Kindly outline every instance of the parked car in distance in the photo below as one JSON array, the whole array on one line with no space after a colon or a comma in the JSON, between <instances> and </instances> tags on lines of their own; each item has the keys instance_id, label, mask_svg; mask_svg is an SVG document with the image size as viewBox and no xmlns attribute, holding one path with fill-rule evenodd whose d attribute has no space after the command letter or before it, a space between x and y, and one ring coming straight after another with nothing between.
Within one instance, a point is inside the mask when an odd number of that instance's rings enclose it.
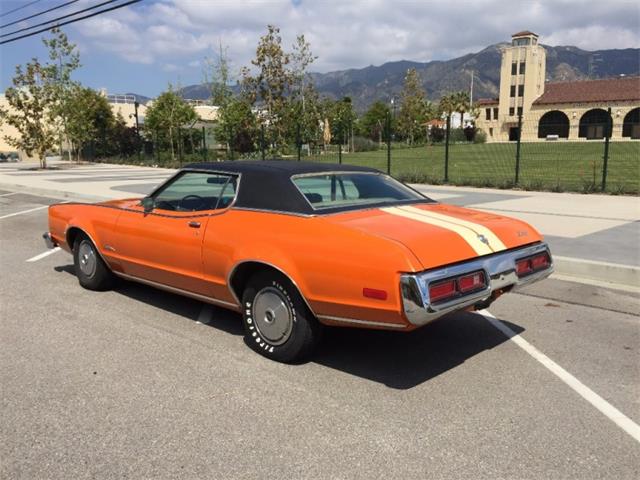
<instances>
[{"instance_id":1,"label":"parked car in distance","mask_svg":"<svg viewBox=\"0 0 640 480\"><path fill-rule=\"evenodd\" d=\"M49 247L58 245L72 254L79 283L90 290L108 290L117 278L140 282L241 312L247 343L256 351L276 361L293 362L309 356L326 325L411 331L451 312L486 308L502 294L544 278L552 272L552 257L539 232L524 222L498 215L438 203L376 169L344 165L278 161L240 161L192 164L180 170L146 197L102 202L56 204L49 207L49 231L43 235Z\"/></svg>"}]
</instances>

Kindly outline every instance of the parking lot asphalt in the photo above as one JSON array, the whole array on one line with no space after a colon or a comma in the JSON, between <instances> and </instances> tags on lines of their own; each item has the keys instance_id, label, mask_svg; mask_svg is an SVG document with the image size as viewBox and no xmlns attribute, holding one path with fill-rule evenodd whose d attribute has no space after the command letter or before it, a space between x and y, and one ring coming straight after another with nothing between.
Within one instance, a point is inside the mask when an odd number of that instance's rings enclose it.
<instances>
[{"instance_id":1,"label":"parking lot asphalt","mask_svg":"<svg viewBox=\"0 0 640 480\"><path fill-rule=\"evenodd\" d=\"M633 434L640 421L640 296L634 293L551 279L503 297L491 306L490 313L518 337L510 339L483 314L466 313L449 316L410 334L340 329L331 329L313 360L300 365L280 365L254 354L243 344L240 320L236 314L141 285L123 282L113 291L98 293L81 289L73 273L71 256L59 250L47 256L40 234L47 229L46 206L56 199L0 190L0 479L80 478L373 478L636 479L640 474L640 442ZM586 392L552 368L545 358L580 382Z\"/></svg>"}]
</instances>

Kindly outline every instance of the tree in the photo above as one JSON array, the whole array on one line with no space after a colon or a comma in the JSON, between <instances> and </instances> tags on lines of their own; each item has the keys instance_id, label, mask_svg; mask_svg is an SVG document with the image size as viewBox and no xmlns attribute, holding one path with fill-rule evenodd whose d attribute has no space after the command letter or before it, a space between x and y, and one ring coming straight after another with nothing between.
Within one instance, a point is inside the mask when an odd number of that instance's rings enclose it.
<instances>
[{"instance_id":1,"label":"tree","mask_svg":"<svg viewBox=\"0 0 640 480\"><path fill-rule=\"evenodd\" d=\"M422 136L425 132L424 122L427 121L430 115L430 105L426 99L426 93L422 85L420 77L416 69L413 68L408 70L404 80L404 85L401 94L401 103L398 121L398 125L401 135L408 139L410 144L413 144L416 137Z\"/></svg>"},{"instance_id":2,"label":"tree","mask_svg":"<svg viewBox=\"0 0 640 480\"><path fill-rule=\"evenodd\" d=\"M79 161L85 148L91 143L94 148L94 154L98 156L108 156L111 152L110 141L116 122L113 112L106 98L93 89L76 86L69 93L61 113L66 119L66 133L73 146Z\"/></svg>"},{"instance_id":3,"label":"tree","mask_svg":"<svg viewBox=\"0 0 640 480\"><path fill-rule=\"evenodd\" d=\"M251 107L245 99L239 98L232 98L220 109L218 123L216 127L216 138L220 139L228 144L229 148L235 151L243 153L249 152L254 150L255 146L252 139L255 137L257 126L256 118L251 109Z\"/></svg>"},{"instance_id":4,"label":"tree","mask_svg":"<svg viewBox=\"0 0 640 480\"><path fill-rule=\"evenodd\" d=\"M287 103L287 95L290 90L292 79L288 66L291 60L291 55L283 50L279 27L268 25L266 34L261 37L256 50L256 57L251 62L257 71L254 76L250 69L245 67L241 70L242 80L242 89L245 100L252 106L258 99L265 105L265 122L271 131L273 141L279 146L285 144L286 127L285 122Z\"/></svg>"},{"instance_id":5,"label":"tree","mask_svg":"<svg viewBox=\"0 0 640 480\"><path fill-rule=\"evenodd\" d=\"M147 108L145 119L145 129L149 130L158 134L164 134L168 135L167 139L170 144L172 159L175 162L175 155L174 138L178 129L185 125L193 124L198 117L193 107L183 100L173 89L170 84L168 89L155 99L152 105Z\"/></svg>"},{"instance_id":6,"label":"tree","mask_svg":"<svg viewBox=\"0 0 640 480\"><path fill-rule=\"evenodd\" d=\"M125 119L119 111L115 118L114 126L111 130L110 143L113 147L117 146L117 150L120 155L126 157L131 156L139 152L140 141L136 127L132 126L132 127L127 126Z\"/></svg>"},{"instance_id":7,"label":"tree","mask_svg":"<svg viewBox=\"0 0 640 480\"><path fill-rule=\"evenodd\" d=\"M471 109L469 94L463 90L458 92L454 93L452 98L455 112L460 113L461 124L460 122L460 128L464 130L464 114Z\"/></svg>"},{"instance_id":8,"label":"tree","mask_svg":"<svg viewBox=\"0 0 640 480\"><path fill-rule=\"evenodd\" d=\"M306 94L311 94L315 91L313 85L308 78L308 67L318 58L311 53L310 45L306 40L304 35L298 35L293 46L293 50L290 55L291 63L291 75L292 91L293 97L301 102L302 111L306 110L305 99Z\"/></svg>"},{"instance_id":9,"label":"tree","mask_svg":"<svg viewBox=\"0 0 640 480\"><path fill-rule=\"evenodd\" d=\"M41 168L46 168L46 154L54 148L64 138L66 119L61 114L62 108L68 101L68 93L74 84L71 80L71 74L79 65L79 56L74 45L69 43L66 35L57 28L51 30L53 37L49 39L44 38L43 42L49 51L50 63L43 64L35 57L23 67L19 65L12 81L13 87L6 89L5 96L10 108L0 110L0 119L15 128L20 133L18 137L5 137L8 143L18 149L23 150L30 156L36 154L39 159Z\"/></svg>"},{"instance_id":10,"label":"tree","mask_svg":"<svg viewBox=\"0 0 640 480\"><path fill-rule=\"evenodd\" d=\"M50 108L53 116L57 117L58 133L60 145L60 154L62 155L62 143L65 139L69 147L69 160L71 160L71 151L73 148L70 137L67 131L68 112L72 111L71 98L79 84L71 79L71 73L80 66L79 55L76 49L76 45L69 42L67 37L59 28L55 28L51 30L53 36L49 39L44 38L43 43L48 49L48 53L51 63L49 64L55 81L53 85L54 100Z\"/></svg>"},{"instance_id":11,"label":"tree","mask_svg":"<svg viewBox=\"0 0 640 480\"><path fill-rule=\"evenodd\" d=\"M229 86L230 76L230 64L227 52L227 47L222 45L221 40L219 43L219 51L214 59L205 58L205 66L203 70L204 82L209 88L210 92L210 101L212 105L223 106L231 99L232 92Z\"/></svg>"},{"instance_id":12,"label":"tree","mask_svg":"<svg viewBox=\"0 0 640 480\"><path fill-rule=\"evenodd\" d=\"M16 73L12 80L13 87L8 88L5 92L5 96L10 108L6 109L0 107L0 120L14 127L19 133L18 137L5 136L5 140L17 149L22 150L29 156L36 155L39 159L41 168L46 168L46 154L56 146L58 134L53 113L51 108L55 99L55 94L53 86L55 82L55 71L48 65L42 65L37 58L34 58L23 67L20 65L16 66Z\"/></svg>"},{"instance_id":13,"label":"tree","mask_svg":"<svg viewBox=\"0 0 640 480\"><path fill-rule=\"evenodd\" d=\"M388 105L381 101L375 101L360 119L358 123L360 135L365 136L375 141L378 141L381 145L383 140L382 137L388 117L391 115Z\"/></svg>"},{"instance_id":14,"label":"tree","mask_svg":"<svg viewBox=\"0 0 640 480\"><path fill-rule=\"evenodd\" d=\"M290 53L290 94L287 100L289 104L288 109L289 114L286 120L290 134L289 135L295 142L308 143L319 143L320 124L322 119L319 96L309 76L308 67L318 58L312 54L310 45L303 35L298 35Z\"/></svg>"},{"instance_id":15,"label":"tree","mask_svg":"<svg viewBox=\"0 0 640 480\"><path fill-rule=\"evenodd\" d=\"M350 97L343 97L341 100L329 103L327 115L330 124L332 137L337 143L350 145L351 132L354 124L357 118L353 108L352 102Z\"/></svg>"},{"instance_id":16,"label":"tree","mask_svg":"<svg viewBox=\"0 0 640 480\"><path fill-rule=\"evenodd\" d=\"M446 117L450 117L456 110L456 100L453 94L448 94L442 96L438 104L438 112Z\"/></svg>"}]
</instances>

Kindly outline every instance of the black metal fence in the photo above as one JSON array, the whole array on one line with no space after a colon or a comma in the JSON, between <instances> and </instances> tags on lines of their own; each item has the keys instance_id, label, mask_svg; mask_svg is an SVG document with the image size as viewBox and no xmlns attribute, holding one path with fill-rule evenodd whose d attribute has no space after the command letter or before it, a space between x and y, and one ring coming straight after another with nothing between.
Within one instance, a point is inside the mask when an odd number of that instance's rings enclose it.
<instances>
[{"instance_id":1,"label":"black metal fence","mask_svg":"<svg viewBox=\"0 0 640 480\"><path fill-rule=\"evenodd\" d=\"M393 119L387 118L378 133L370 137L358 136L353 124L340 129L326 142L321 128L313 135L305 135L298 124L285 144L276 145L268 126L263 125L251 131L226 132L225 137L231 141L218 141L215 128L181 129L169 141L166 132L146 132L135 151L96 160L101 161L175 167L196 161L280 159L294 161L311 161L369 166L391 174L407 182L464 185L500 188L518 188L538 190L640 194L640 125L614 122L609 112L606 117L585 125L514 117L513 122L499 131L487 126L484 131L475 127L453 128L448 120L441 126L427 126L421 142L412 144L392 128Z\"/></svg>"}]
</instances>

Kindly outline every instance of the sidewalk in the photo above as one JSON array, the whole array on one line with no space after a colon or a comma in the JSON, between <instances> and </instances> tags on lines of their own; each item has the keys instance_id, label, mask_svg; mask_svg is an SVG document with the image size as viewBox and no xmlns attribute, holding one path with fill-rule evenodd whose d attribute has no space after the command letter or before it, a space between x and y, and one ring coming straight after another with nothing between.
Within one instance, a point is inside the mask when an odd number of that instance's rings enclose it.
<instances>
[{"instance_id":1,"label":"sidewalk","mask_svg":"<svg viewBox=\"0 0 640 480\"><path fill-rule=\"evenodd\" d=\"M515 217L530 223L542 233L550 244L556 263L556 271L561 274L572 275L640 287L640 201L638 197L484 189L467 187L414 185L415 188L432 198L444 202ZM37 164L13 163L0 163L0 188L25 191L61 198L83 199L93 201L131 196L143 196L175 171L170 169L100 164L71 165L64 162L54 162L56 170L40 171L32 170Z\"/></svg>"}]
</instances>

